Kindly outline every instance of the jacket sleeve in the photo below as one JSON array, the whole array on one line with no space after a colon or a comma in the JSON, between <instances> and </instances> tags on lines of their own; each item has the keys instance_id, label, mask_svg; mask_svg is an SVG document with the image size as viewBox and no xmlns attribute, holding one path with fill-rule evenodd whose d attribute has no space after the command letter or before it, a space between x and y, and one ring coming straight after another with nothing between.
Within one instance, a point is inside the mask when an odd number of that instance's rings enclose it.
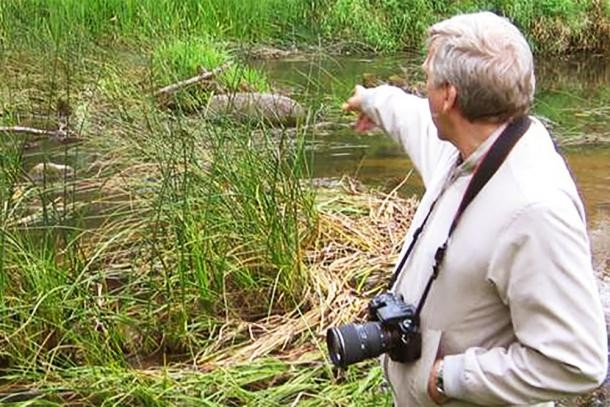
<instances>
[{"instance_id":1,"label":"jacket sleeve","mask_svg":"<svg viewBox=\"0 0 610 407\"><path fill-rule=\"evenodd\" d=\"M362 108L364 113L379 127L402 146L409 156L424 181L424 185L428 187L437 165L449 158L451 154L455 154L456 149L450 143L440 140L437 135L437 130L432 120L427 100L404 92L399 88L387 85L383 85L375 88L363 89L363 99Z\"/></svg>"},{"instance_id":2,"label":"jacket sleeve","mask_svg":"<svg viewBox=\"0 0 610 407\"><path fill-rule=\"evenodd\" d=\"M592 268L589 244L584 223L572 202L565 198L532 205L518 215L499 240L490 265L488 280L495 285L502 300L509 308L517 341L507 347L490 349L470 348L463 354L445 357L444 378L446 382L446 391L449 396L482 405L524 404L555 399L561 395L587 392L601 384L607 373L607 333L595 277Z\"/></svg>"}]
</instances>

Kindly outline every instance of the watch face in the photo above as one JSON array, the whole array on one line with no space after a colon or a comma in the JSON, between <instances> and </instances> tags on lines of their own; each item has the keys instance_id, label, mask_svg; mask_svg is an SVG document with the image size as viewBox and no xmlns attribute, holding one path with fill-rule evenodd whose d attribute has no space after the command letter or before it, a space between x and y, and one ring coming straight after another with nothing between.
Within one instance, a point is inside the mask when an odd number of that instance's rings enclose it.
<instances>
[{"instance_id":1,"label":"watch face","mask_svg":"<svg viewBox=\"0 0 610 407\"><path fill-rule=\"evenodd\" d=\"M436 388L438 392L442 395L445 395L444 389L443 372L443 362L441 361L438 365L436 379Z\"/></svg>"}]
</instances>

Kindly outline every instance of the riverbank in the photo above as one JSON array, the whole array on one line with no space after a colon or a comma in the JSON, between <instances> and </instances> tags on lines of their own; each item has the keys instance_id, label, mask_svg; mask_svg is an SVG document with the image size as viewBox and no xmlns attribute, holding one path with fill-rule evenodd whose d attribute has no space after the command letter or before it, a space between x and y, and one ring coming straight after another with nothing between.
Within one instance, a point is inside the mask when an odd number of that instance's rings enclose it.
<instances>
[{"instance_id":1,"label":"riverbank","mask_svg":"<svg viewBox=\"0 0 610 407\"><path fill-rule=\"evenodd\" d=\"M421 48L426 29L430 24L457 13L488 9L507 16L523 30L534 48L540 53L599 52L607 51L610 38L610 11L606 2L602 0L576 1L572 0L495 2L479 0L464 2L419 0L414 2L354 0L328 0L312 2L304 0L264 0L260 1L224 0L134 0L116 1L94 0L83 2L76 0L13 0L0 4L0 42L4 48L13 46L30 47L64 46L75 48L86 46L87 41L107 46L127 43L139 45L175 38L201 38L245 44L267 44L288 48L314 45L341 51L354 51L395 52L400 50Z\"/></svg>"}]
</instances>

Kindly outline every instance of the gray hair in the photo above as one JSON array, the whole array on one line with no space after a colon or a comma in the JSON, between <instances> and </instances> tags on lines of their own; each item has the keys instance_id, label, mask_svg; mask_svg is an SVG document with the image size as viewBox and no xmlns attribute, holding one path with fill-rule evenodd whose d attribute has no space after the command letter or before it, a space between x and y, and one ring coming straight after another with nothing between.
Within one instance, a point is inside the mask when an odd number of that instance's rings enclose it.
<instances>
[{"instance_id":1,"label":"gray hair","mask_svg":"<svg viewBox=\"0 0 610 407\"><path fill-rule=\"evenodd\" d=\"M458 15L433 25L428 32L429 57L424 64L433 86L454 85L457 90L457 104L464 116L470 121L481 120L499 122L528 112L535 90L534 66L532 52L526 40L519 30L506 19L489 12Z\"/></svg>"}]
</instances>

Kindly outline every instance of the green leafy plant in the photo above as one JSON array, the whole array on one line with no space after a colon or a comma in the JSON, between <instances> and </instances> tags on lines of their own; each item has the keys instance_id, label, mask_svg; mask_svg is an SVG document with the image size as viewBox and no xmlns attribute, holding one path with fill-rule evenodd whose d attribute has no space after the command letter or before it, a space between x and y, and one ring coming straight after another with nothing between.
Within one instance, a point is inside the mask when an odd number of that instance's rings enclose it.
<instances>
[{"instance_id":1,"label":"green leafy plant","mask_svg":"<svg viewBox=\"0 0 610 407\"><path fill-rule=\"evenodd\" d=\"M152 58L152 68L157 86L163 86L193 77L206 71L211 71L227 64L226 69L214 76L207 82L199 83L178 92L175 99L176 103L189 110L202 106L213 93L229 93L243 91L252 91L261 92L270 90L270 86L266 77L262 72L244 65L236 63L228 51L208 40L202 39L192 39L190 40L176 40L164 43L154 50Z\"/></svg>"}]
</instances>

